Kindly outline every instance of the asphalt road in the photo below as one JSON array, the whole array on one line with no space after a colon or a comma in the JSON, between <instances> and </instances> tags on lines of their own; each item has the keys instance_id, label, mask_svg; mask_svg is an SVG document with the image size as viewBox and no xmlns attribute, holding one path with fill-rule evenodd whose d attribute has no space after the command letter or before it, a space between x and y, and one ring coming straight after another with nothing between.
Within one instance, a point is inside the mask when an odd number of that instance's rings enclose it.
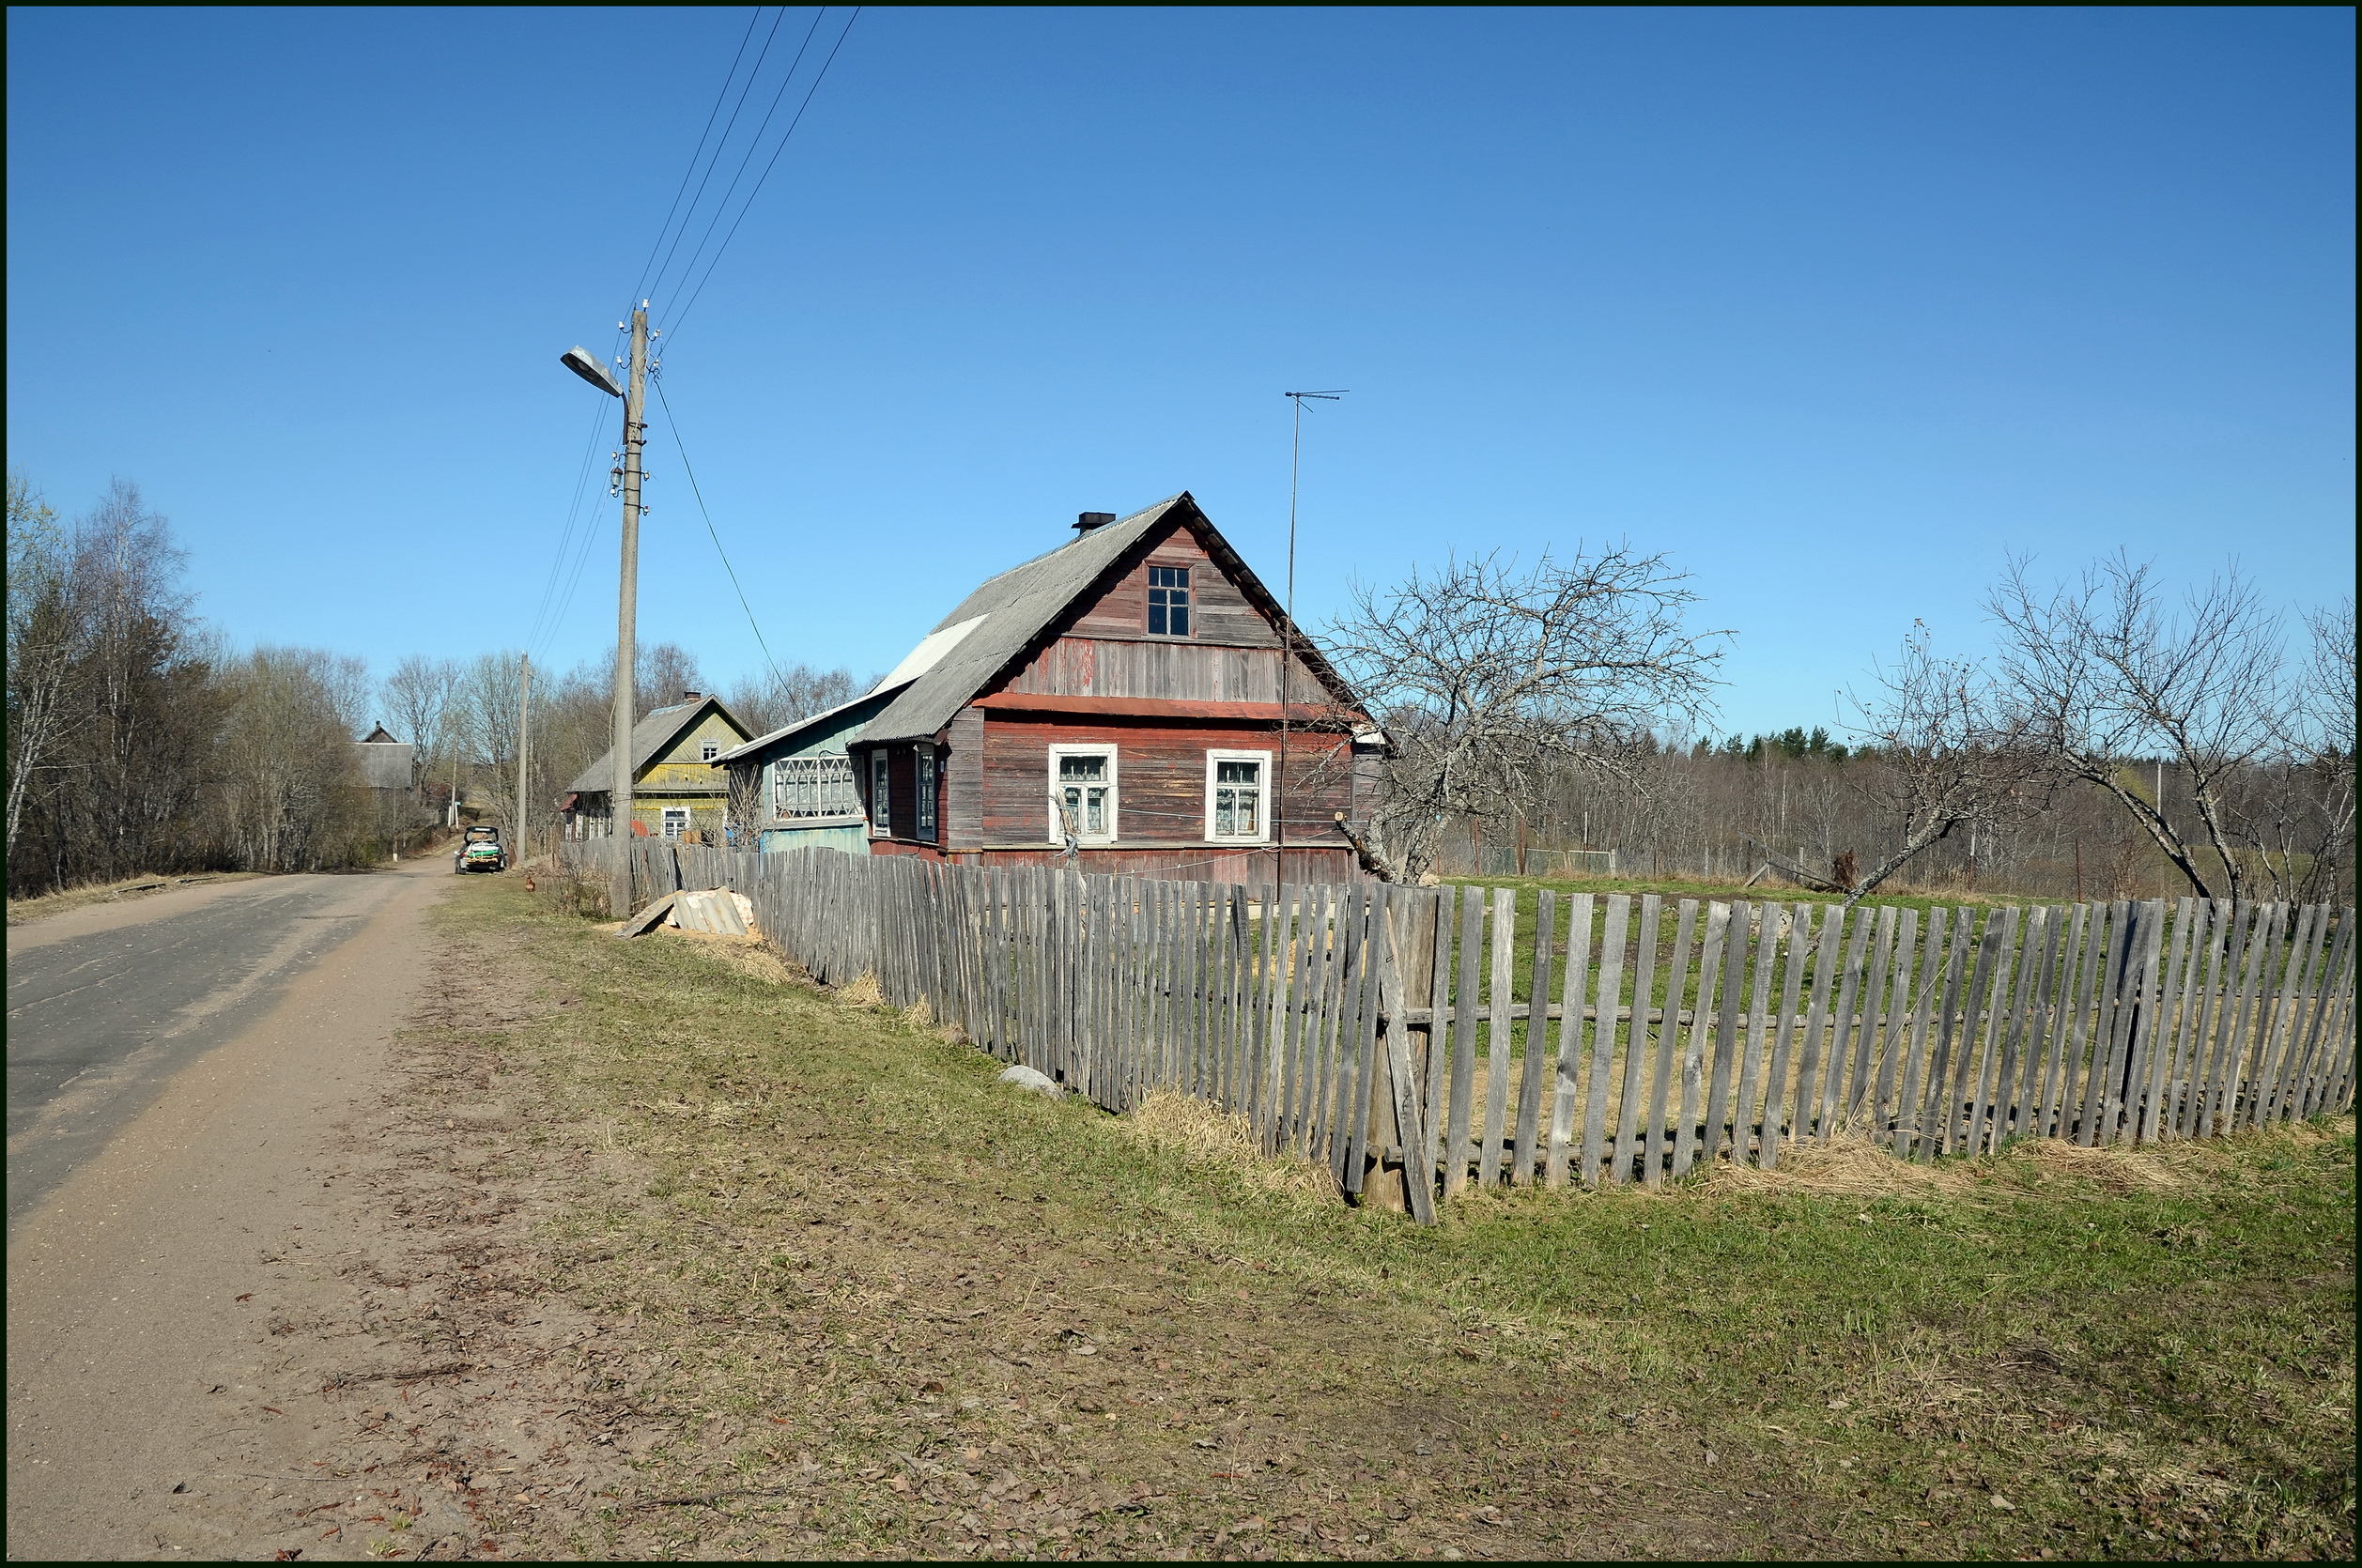
<instances>
[{"instance_id":1,"label":"asphalt road","mask_svg":"<svg viewBox=\"0 0 2362 1568\"><path fill-rule=\"evenodd\" d=\"M196 887L120 904L89 906L8 931L7 1003L7 1215L10 1232L72 1172L94 1157L192 1062L247 1029L274 1007L289 982L356 932L408 879L376 875L299 875Z\"/></svg>"},{"instance_id":2,"label":"asphalt road","mask_svg":"<svg viewBox=\"0 0 2362 1568\"><path fill-rule=\"evenodd\" d=\"M393 1044L436 976L425 913L455 883L444 861L416 861L391 874L280 877L179 889L131 901L86 906L8 930L8 1166L6 1551L10 1560L360 1558L383 1552L304 1528L326 1485L339 1360L372 1343L347 1273L399 1218L349 1189L358 1138L386 1118Z\"/></svg>"}]
</instances>

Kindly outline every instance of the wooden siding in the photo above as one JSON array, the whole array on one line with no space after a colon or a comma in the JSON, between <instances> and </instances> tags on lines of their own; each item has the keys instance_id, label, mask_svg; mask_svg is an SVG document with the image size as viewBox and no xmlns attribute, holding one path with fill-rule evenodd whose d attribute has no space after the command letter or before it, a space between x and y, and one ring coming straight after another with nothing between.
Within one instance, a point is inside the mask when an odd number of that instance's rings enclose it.
<instances>
[{"instance_id":1,"label":"wooden siding","mask_svg":"<svg viewBox=\"0 0 2362 1568\"><path fill-rule=\"evenodd\" d=\"M1277 648L1277 631L1210 557L1193 532L1176 522L1150 535L1144 550L1135 549L1121 576L1073 623L1072 631L1087 637L1140 638L1147 637L1147 569L1151 565L1190 567L1192 593L1192 637L1175 643L1196 641Z\"/></svg>"},{"instance_id":2,"label":"wooden siding","mask_svg":"<svg viewBox=\"0 0 2362 1568\"><path fill-rule=\"evenodd\" d=\"M1072 863L1059 850L1042 846L963 852L903 841L879 842L870 847L871 854L913 856L949 864L1070 868L1089 875L1127 875L1161 880L1227 883L1257 886L1280 884L1335 883L1374 880L1362 871L1351 848L1289 848L1283 854L1268 846L1085 847Z\"/></svg>"},{"instance_id":3,"label":"wooden siding","mask_svg":"<svg viewBox=\"0 0 2362 1568\"><path fill-rule=\"evenodd\" d=\"M1268 726L1185 725L1167 718L1133 724L1112 719L1070 720L993 713L984 728L983 842L987 848L1047 844L1050 746L1112 744L1118 749L1118 847L1205 843L1205 757L1212 749L1271 750L1277 756L1279 736ZM1298 733L1290 740L1286 807L1289 843L1325 848L1339 841L1333 814L1351 806L1350 761L1342 736Z\"/></svg>"},{"instance_id":4,"label":"wooden siding","mask_svg":"<svg viewBox=\"0 0 2362 1568\"><path fill-rule=\"evenodd\" d=\"M1277 703L1280 698L1278 649L1251 649L1174 639L1114 638L1069 634L1042 650L997 690L1016 694L1065 697ZM1289 683L1290 702L1310 709L1326 702L1326 690L1299 658Z\"/></svg>"},{"instance_id":5,"label":"wooden siding","mask_svg":"<svg viewBox=\"0 0 2362 1568\"><path fill-rule=\"evenodd\" d=\"M984 750L985 716L982 710L970 706L955 715L947 731L949 746L943 772L945 799L944 841L947 847L965 850L980 848L984 841Z\"/></svg>"}]
</instances>

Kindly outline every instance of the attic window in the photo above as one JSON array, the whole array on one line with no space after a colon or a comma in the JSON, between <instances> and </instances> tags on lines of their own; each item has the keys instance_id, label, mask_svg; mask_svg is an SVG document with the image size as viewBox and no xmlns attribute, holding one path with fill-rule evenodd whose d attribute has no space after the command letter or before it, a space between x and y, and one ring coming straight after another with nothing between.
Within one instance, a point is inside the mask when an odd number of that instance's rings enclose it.
<instances>
[{"instance_id":1,"label":"attic window","mask_svg":"<svg viewBox=\"0 0 2362 1568\"><path fill-rule=\"evenodd\" d=\"M1188 637L1190 633L1190 569L1186 567L1150 566L1149 570L1148 633L1158 636Z\"/></svg>"},{"instance_id":2,"label":"attic window","mask_svg":"<svg viewBox=\"0 0 2362 1568\"><path fill-rule=\"evenodd\" d=\"M720 746L717 740L707 739L702 742L701 747L701 761L711 762L719 755Z\"/></svg>"}]
</instances>

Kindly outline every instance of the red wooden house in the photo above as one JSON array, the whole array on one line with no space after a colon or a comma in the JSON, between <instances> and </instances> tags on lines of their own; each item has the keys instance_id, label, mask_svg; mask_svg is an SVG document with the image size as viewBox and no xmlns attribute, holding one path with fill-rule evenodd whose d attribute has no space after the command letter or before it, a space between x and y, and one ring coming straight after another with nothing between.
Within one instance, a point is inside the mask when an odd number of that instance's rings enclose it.
<instances>
[{"instance_id":1,"label":"red wooden house","mask_svg":"<svg viewBox=\"0 0 2362 1568\"><path fill-rule=\"evenodd\" d=\"M1185 492L1127 517L1085 513L1073 542L985 581L941 623L880 688L907 683L847 746L869 814L872 853L918 853L972 864L1069 862L1089 871L1249 883L1351 880L1363 874L1345 827L1366 820L1384 744L1335 671L1302 638L1283 679L1283 608Z\"/></svg>"}]
</instances>

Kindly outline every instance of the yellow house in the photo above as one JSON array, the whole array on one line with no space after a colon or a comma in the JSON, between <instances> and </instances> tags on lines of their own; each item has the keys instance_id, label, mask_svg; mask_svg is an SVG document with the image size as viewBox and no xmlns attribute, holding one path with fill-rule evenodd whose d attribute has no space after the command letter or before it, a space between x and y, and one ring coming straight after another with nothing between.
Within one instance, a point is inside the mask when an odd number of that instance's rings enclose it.
<instances>
[{"instance_id":1,"label":"yellow house","mask_svg":"<svg viewBox=\"0 0 2362 1568\"><path fill-rule=\"evenodd\" d=\"M691 690L677 703L652 711L634 727L631 741L633 774L633 830L637 835L677 838L695 829L719 843L727 816L727 776L713 761L750 739L750 733L717 698ZM579 776L558 804L567 838L606 838L612 830L613 752L611 747Z\"/></svg>"}]
</instances>

